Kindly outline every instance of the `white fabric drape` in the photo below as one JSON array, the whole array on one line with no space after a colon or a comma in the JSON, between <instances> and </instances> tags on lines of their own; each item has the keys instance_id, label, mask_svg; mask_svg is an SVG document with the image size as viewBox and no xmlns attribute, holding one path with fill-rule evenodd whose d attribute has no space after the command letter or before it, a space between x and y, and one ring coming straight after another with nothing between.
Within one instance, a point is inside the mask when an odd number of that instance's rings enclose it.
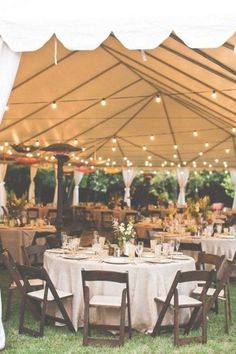
<instances>
[{"instance_id":1,"label":"white fabric drape","mask_svg":"<svg viewBox=\"0 0 236 354\"><path fill-rule=\"evenodd\" d=\"M126 202L129 208L130 206L131 208L130 192L130 188L134 178L136 174L136 170L133 168L123 168L122 170L123 178L125 186L124 202Z\"/></svg>"},{"instance_id":2,"label":"white fabric drape","mask_svg":"<svg viewBox=\"0 0 236 354\"><path fill-rule=\"evenodd\" d=\"M13 51L31 51L36 50L43 46L54 33L64 46L71 50L92 50L96 48L113 32L116 38L121 41L123 45L129 49L150 49L155 48L167 38L173 30L189 47L207 48L218 47L234 34L236 27L235 0L215 1L208 1L200 0L196 1L182 0L177 1L169 0L160 3L155 0L141 1L131 0L127 1L91 0L82 3L77 0L58 1L54 0L48 1L16 0L8 0L1 3L0 20L0 33Z\"/></svg>"},{"instance_id":3,"label":"white fabric drape","mask_svg":"<svg viewBox=\"0 0 236 354\"><path fill-rule=\"evenodd\" d=\"M37 173L38 167L33 165L31 165L30 168L30 183L28 197L28 201L33 204L35 204L35 184L34 179Z\"/></svg>"},{"instance_id":4,"label":"white fabric drape","mask_svg":"<svg viewBox=\"0 0 236 354\"><path fill-rule=\"evenodd\" d=\"M3 214L3 211L1 207L2 206L6 207L6 196L5 183L4 181L7 168L7 164L0 164L0 216L4 215Z\"/></svg>"},{"instance_id":5,"label":"white fabric drape","mask_svg":"<svg viewBox=\"0 0 236 354\"><path fill-rule=\"evenodd\" d=\"M1 123L5 110L12 88L14 82L18 67L21 55L20 53L13 52L4 41L0 38L0 81L1 85L0 94L0 123Z\"/></svg>"},{"instance_id":6,"label":"white fabric drape","mask_svg":"<svg viewBox=\"0 0 236 354\"><path fill-rule=\"evenodd\" d=\"M75 185L73 193L73 204L71 205L75 206L78 206L79 204L79 185L83 177L84 173L79 171L74 171L74 181Z\"/></svg>"},{"instance_id":7,"label":"white fabric drape","mask_svg":"<svg viewBox=\"0 0 236 354\"><path fill-rule=\"evenodd\" d=\"M179 190L180 189L178 198L177 202L177 206L180 207L184 207L185 205L185 187L186 187L189 176L189 172L188 168L180 168L178 169L177 170L177 178L179 186Z\"/></svg>"},{"instance_id":8,"label":"white fabric drape","mask_svg":"<svg viewBox=\"0 0 236 354\"><path fill-rule=\"evenodd\" d=\"M57 165L54 166L55 180L55 187L54 194L53 203L56 207L57 204L58 192L58 187L57 172L58 172L57 169Z\"/></svg>"},{"instance_id":9,"label":"white fabric drape","mask_svg":"<svg viewBox=\"0 0 236 354\"><path fill-rule=\"evenodd\" d=\"M5 346L5 334L2 322L2 308L1 293L1 289L0 292L0 350L2 350Z\"/></svg>"},{"instance_id":10,"label":"white fabric drape","mask_svg":"<svg viewBox=\"0 0 236 354\"><path fill-rule=\"evenodd\" d=\"M234 198L233 200L232 209L236 209L236 169L232 169L230 170L231 180L232 181L234 188Z\"/></svg>"}]
</instances>

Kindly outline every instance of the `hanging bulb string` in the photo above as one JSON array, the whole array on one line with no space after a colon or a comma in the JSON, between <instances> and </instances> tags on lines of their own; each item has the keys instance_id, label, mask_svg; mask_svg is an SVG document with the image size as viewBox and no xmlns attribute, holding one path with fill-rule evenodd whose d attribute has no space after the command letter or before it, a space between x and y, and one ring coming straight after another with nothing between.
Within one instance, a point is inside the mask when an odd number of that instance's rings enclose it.
<instances>
[{"instance_id":1,"label":"hanging bulb string","mask_svg":"<svg viewBox=\"0 0 236 354\"><path fill-rule=\"evenodd\" d=\"M58 45L56 36L55 35L54 42L54 64L57 65L58 63Z\"/></svg>"}]
</instances>

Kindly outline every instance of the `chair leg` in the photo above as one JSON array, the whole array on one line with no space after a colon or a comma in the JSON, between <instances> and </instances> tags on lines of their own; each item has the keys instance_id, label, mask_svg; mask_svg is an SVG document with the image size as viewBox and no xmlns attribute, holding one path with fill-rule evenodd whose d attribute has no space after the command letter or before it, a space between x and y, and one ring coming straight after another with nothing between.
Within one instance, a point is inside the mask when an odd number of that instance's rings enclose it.
<instances>
[{"instance_id":1,"label":"chair leg","mask_svg":"<svg viewBox=\"0 0 236 354\"><path fill-rule=\"evenodd\" d=\"M203 304L202 311L202 342L203 344L207 342L207 313L205 304Z\"/></svg>"},{"instance_id":2,"label":"chair leg","mask_svg":"<svg viewBox=\"0 0 236 354\"><path fill-rule=\"evenodd\" d=\"M21 300L20 310L19 327L19 334L25 333L24 332L24 319L26 307L26 300L23 296Z\"/></svg>"},{"instance_id":3,"label":"chair leg","mask_svg":"<svg viewBox=\"0 0 236 354\"><path fill-rule=\"evenodd\" d=\"M129 338L130 340L132 337L132 331L131 318L130 307L129 303L127 307L128 317L128 324Z\"/></svg>"},{"instance_id":4,"label":"chair leg","mask_svg":"<svg viewBox=\"0 0 236 354\"><path fill-rule=\"evenodd\" d=\"M165 315L168 308L168 305L166 304L164 304L161 310L160 315L159 315L156 323L153 330L152 335L153 336L159 335L161 330L161 325Z\"/></svg>"},{"instance_id":5,"label":"chair leg","mask_svg":"<svg viewBox=\"0 0 236 354\"><path fill-rule=\"evenodd\" d=\"M11 287L9 286L7 298L7 303L6 307L5 320L6 321L9 319L11 311L12 296L13 294L13 288L9 288Z\"/></svg>"},{"instance_id":6,"label":"chair leg","mask_svg":"<svg viewBox=\"0 0 236 354\"><path fill-rule=\"evenodd\" d=\"M225 319L225 333L227 333L228 335L229 331L229 311L228 304L227 295L226 293L226 298L224 302Z\"/></svg>"},{"instance_id":7,"label":"chair leg","mask_svg":"<svg viewBox=\"0 0 236 354\"><path fill-rule=\"evenodd\" d=\"M89 293L86 288L85 290L84 297L84 320L83 337L83 345L86 346L88 345L89 327Z\"/></svg>"},{"instance_id":8,"label":"chair leg","mask_svg":"<svg viewBox=\"0 0 236 354\"><path fill-rule=\"evenodd\" d=\"M43 301L42 311L41 315L40 324L40 332L39 330L40 336L42 336L43 338L44 333L45 317L46 312L46 308L47 302L45 301Z\"/></svg>"},{"instance_id":9,"label":"chair leg","mask_svg":"<svg viewBox=\"0 0 236 354\"><path fill-rule=\"evenodd\" d=\"M178 346L179 344L179 310L177 306L174 310L174 345Z\"/></svg>"},{"instance_id":10,"label":"chair leg","mask_svg":"<svg viewBox=\"0 0 236 354\"><path fill-rule=\"evenodd\" d=\"M230 289L230 285L228 281L226 288L227 294L228 307L229 315L229 322L231 326L232 323L232 309L231 304Z\"/></svg>"},{"instance_id":11,"label":"chair leg","mask_svg":"<svg viewBox=\"0 0 236 354\"><path fill-rule=\"evenodd\" d=\"M119 345L122 346L124 345L125 329L125 317L126 307L125 302L122 301L120 317L120 330Z\"/></svg>"}]
</instances>

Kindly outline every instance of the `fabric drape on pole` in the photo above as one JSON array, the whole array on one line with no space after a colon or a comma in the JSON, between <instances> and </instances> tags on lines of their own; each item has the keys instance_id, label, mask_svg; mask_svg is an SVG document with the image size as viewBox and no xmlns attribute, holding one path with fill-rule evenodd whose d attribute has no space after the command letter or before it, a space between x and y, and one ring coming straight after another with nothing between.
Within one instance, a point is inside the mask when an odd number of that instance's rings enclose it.
<instances>
[{"instance_id":1,"label":"fabric drape on pole","mask_svg":"<svg viewBox=\"0 0 236 354\"><path fill-rule=\"evenodd\" d=\"M185 187L186 187L189 176L189 172L188 168L180 168L178 169L177 170L177 178L179 186L179 190L180 189L178 198L177 203L177 207L185 207L186 202L185 201Z\"/></svg>"},{"instance_id":2,"label":"fabric drape on pole","mask_svg":"<svg viewBox=\"0 0 236 354\"><path fill-rule=\"evenodd\" d=\"M31 165L30 168L30 183L28 197L28 201L33 204L35 204L35 184L34 179L37 173L38 167L33 165Z\"/></svg>"},{"instance_id":3,"label":"fabric drape on pole","mask_svg":"<svg viewBox=\"0 0 236 354\"><path fill-rule=\"evenodd\" d=\"M123 168L122 170L123 178L125 186L124 202L126 202L129 208L131 207L130 190L131 185L136 174L136 170L133 168Z\"/></svg>"},{"instance_id":4,"label":"fabric drape on pole","mask_svg":"<svg viewBox=\"0 0 236 354\"><path fill-rule=\"evenodd\" d=\"M2 206L6 207L6 196L5 183L4 181L7 168L7 164L0 164L0 216L4 215L3 214L3 211L1 207Z\"/></svg>"},{"instance_id":5,"label":"fabric drape on pole","mask_svg":"<svg viewBox=\"0 0 236 354\"><path fill-rule=\"evenodd\" d=\"M1 293L1 289L0 292L0 350L2 350L5 346L5 334L2 322L2 308Z\"/></svg>"},{"instance_id":6,"label":"fabric drape on pole","mask_svg":"<svg viewBox=\"0 0 236 354\"><path fill-rule=\"evenodd\" d=\"M57 165L54 166L55 180L55 187L54 194L53 203L56 207L57 204L58 192L58 187L57 172Z\"/></svg>"},{"instance_id":7,"label":"fabric drape on pole","mask_svg":"<svg viewBox=\"0 0 236 354\"><path fill-rule=\"evenodd\" d=\"M232 209L236 209L236 169L232 169L230 170L231 180L232 181L234 188L234 198L233 200Z\"/></svg>"},{"instance_id":8,"label":"fabric drape on pole","mask_svg":"<svg viewBox=\"0 0 236 354\"><path fill-rule=\"evenodd\" d=\"M75 169L74 174L74 181L75 185L73 193L73 201L72 205L74 206L78 206L79 204L79 186L84 174L83 172L77 171Z\"/></svg>"},{"instance_id":9,"label":"fabric drape on pole","mask_svg":"<svg viewBox=\"0 0 236 354\"><path fill-rule=\"evenodd\" d=\"M1 123L5 110L12 88L14 82L18 67L21 55L20 53L13 52L3 41L0 37L0 81L1 85L0 94L0 123Z\"/></svg>"}]
</instances>

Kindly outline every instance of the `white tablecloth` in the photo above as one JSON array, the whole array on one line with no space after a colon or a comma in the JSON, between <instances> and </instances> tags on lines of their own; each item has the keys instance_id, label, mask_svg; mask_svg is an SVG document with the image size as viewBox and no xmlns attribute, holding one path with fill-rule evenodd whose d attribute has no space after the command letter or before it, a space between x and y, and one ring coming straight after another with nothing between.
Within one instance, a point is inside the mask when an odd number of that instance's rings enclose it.
<instances>
[{"instance_id":1,"label":"white tablecloth","mask_svg":"<svg viewBox=\"0 0 236 354\"><path fill-rule=\"evenodd\" d=\"M7 248L11 253L16 261L22 263L22 258L21 247L22 245L27 246L31 244L35 233L37 231L45 231L54 232L56 228L52 227L42 228L33 227L35 228L25 227L17 227L9 228L11 227L7 228L0 228L0 236L3 248Z\"/></svg>"},{"instance_id":2,"label":"white tablecloth","mask_svg":"<svg viewBox=\"0 0 236 354\"><path fill-rule=\"evenodd\" d=\"M206 252L207 253L215 254L220 255L218 256L224 255L230 260L232 260L236 251L236 238L219 238L213 237L215 238L202 238L201 240L202 250Z\"/></svg>"},{"instance_id":3,"label":"white tablecloth","mask_svg":"<svg viewBox=\"0 0 236 354\"><path fill-rule=\"evenodd\" d=\"M1 290L0 293L0 350L2 350L5 346L5 334L2 322L2 309L1 294Z\"/></svg>"},{"instance_id":4,"label":"white tablecloth","mask_svg":"<svg viewBox=\"0 0 236 354\"><path fill-rule=\"evenodd\" d=\"M166 264L149 264L144 262L137 265L132 264L120 265L113 265L92 260L80 261L64 259L57 255L47 252L45 252L44 264L55 286L60 290L68 291L73 293L73 298L71 303L67 303L67 309L73 324L76 329L80 326L83 326L83 296L81 276L81 269L93 270L97 269L101 270L118 271L122 272L129 271L129 281L131 305L132 328L141 331L152 331L157 319L158 315L154 297L167 294L175 276L178 270L187 271L195 269L195 261L191 258ZM102 287L101 283L94 283L92 287L92 295L101 293L104 294L116 295L121 292L121 284L107 283ZM95 323L100 322L101 318L108 323L117 323L117 318L116 314L107 312L101 314L93 313L92 318ZM181 285L179 290L181 294L189 294L195 284L190 283ZM173 323L173 313L166 315L165 323ZM188 310L183 310L182 317L182 322L186 321L189 315Z\"/></svg>"}]
</instances>

